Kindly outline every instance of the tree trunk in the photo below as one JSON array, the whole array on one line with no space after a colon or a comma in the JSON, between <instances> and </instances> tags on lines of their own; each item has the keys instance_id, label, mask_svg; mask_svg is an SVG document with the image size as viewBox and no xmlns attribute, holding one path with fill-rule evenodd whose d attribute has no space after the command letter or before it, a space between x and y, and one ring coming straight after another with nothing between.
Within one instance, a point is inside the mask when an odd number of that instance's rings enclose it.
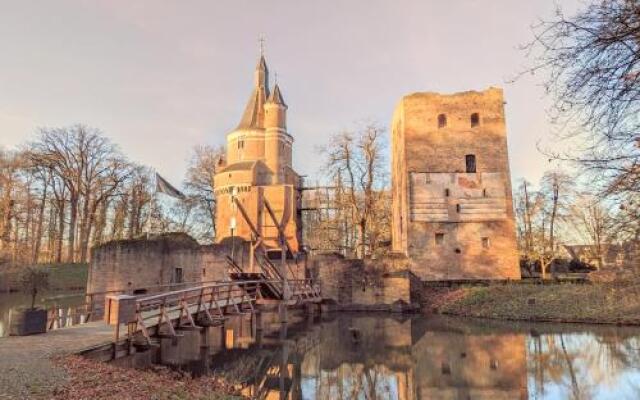
<instances>
[{"instance_id":1,"label":"tree trunk","mask_svg":"<svg viewBox=\"0 0 640 400\"><path fill-rule=\"evenodd\" d=\"M87 192L84 197L83 205L82 210L82 215L80 221L80 228L79 230L80 234L79 241L80 253L80 257L79 261L83 263L87 262L88 245L89 241L90 227L91 214L93 214L92 196L90 192Z\"/></svg>"},{"instance_id":2,"label":"tree trunk","mask_svg":"<svg viewBox=\"0 0 640 400\"><path fill-rule=\"evenodd\" d=\"M68 238L67 261L71 263L75 262L75 244L77 223L78 209L78 199L77 194L71 192L70 209L69 232Z\"/></svg>"},{"instance_id":3,"label":"tree trunk","mask_svg":"<svg viewBox=\"0 0 640 400\"><path fill-rule=\"evenodd\" d=\"M366 242L365 238L366 232L366 221L365 219L361 219L358 225L359 229L360 255L359 259L365 259L366 253Z\"/></svg>"},{"instance_id":4,"label":"tree trunk","mask_svg":"<svg viewBox=\"0 0 640 400\"><path fill-rule=\"evenodd\" d=\"M35 241L33 250L32 259L33 263L37 263L39 258L43 231L45 208L47 200L48 183L45 180L44 185L43 192L39 208L39 214L38 218L36 231L35 236Z\"/></svg>"},{"instance_id":5,"label":"tree trunk","mask_svg":"<svg viewBox=\"0 0 640 400\"><path fill-rule=\"evenodd\" d=\"M65 225L64 221L65 213L66 202L63 196L58 202L58 226L56 238L56 254L55 259L56 263L61 263L62 261L63 246L64 242Z\"/></svg>"}]
</instances>

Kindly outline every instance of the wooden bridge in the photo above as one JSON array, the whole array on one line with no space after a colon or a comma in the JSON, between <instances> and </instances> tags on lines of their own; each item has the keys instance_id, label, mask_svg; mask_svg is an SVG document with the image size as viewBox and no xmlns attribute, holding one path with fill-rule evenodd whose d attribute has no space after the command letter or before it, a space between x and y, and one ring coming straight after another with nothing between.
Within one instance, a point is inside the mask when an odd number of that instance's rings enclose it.
<instances>
[{"instance_id":1,"label":"wooden bridge","mask_svg":"<svg viewBox=\"0 0 640 400\"><path fill-rule=\"evenodd\" d=\"M105 314L105 320L116 327L116 343L119 339L119 329L122 324L126 325L130 338L138 333L144 337L146 344L152 344L152 337L177 337L176 329L199 329L203 327L220 325L231 315L256 312L261 304L276 304L280 306L287 307L309 303L317 303L321 301L320 288L309 279L270 280L260 276L260 279L246 279L244 275L233 281L212 283L158 294L136 296L122 295L108 296Z\"/></svg>"}]
</instances>

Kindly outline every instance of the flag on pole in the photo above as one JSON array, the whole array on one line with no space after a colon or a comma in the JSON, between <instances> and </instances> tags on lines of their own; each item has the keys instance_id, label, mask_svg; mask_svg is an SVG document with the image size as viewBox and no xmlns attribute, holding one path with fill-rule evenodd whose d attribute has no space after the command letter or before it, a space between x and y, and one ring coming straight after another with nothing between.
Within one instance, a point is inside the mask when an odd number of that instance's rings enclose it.
<instances>
[{"instance_id":1,"label":"flag on pole","mask_svg":"<svg viewBox=\"0 0 640 400\"><path fill-rule=\"evenodd\" d=\"M163 193L169 196L180 199L184 199L185 195L177 189L166 180L156 173L156 193Z\"/></svg>"}]
</instances>

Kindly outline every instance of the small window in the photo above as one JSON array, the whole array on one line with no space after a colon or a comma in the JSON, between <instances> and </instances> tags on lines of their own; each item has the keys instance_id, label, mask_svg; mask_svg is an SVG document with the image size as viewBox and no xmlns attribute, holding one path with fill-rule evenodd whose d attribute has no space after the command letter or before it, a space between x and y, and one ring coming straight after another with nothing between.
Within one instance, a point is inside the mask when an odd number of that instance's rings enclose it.
<instances>
[{"instance_id":1,"label":"small window","mask_svg":"<svg viewBox=\"0 0 640 400\"><path fill-rule=\"evenodd\" d=\"M469 154L465 156L466 170L467 173L476 173L476 159L475 155L471 154Z\"/></svg>"},{"instance_id":2,"label":"small window","mask_svg":"<svg viewBox=\"0 0 640 400\"><path fill-rule=\"evenodd\" d=\"M490 362L490 369L493 370L497 370L499 364L497 360L493 359L491 359Z\"/></svg>"},{"instance_id":3,"label":"small window","mask_svg":"<svg viewBox=\"0 0 640 400\"><path fill-rule=\"evenodd\" d=\"M482 195L483 197L487 197L487 193L486 188L483 188Z\"/></svg>"},{"instance_id":4,"label":"small window","mask_svg":"<svg viewBox=\"0 0 640 400\"><path fill-rule=\"evenodd\" d=\"M482 237L481 239L482 247L486 249L488 249L489 248L491 243L490 244L490 239L487 237Z\"/></svg>"},{"instance_id":5,"label":"small window","mask_svg":"<svg viewBox=\"0 0 640 400\"><path fill-rule=\"evenodd\" d=\"M473 113L470 117L470 121L471 127L475 127L479 126L480 121L479 114L477 113Z\"/></svg>"},{"instance_id":6,"label":"small window","mask_svg":"<svg viewBox=\"0 0 640 400\"><path fill-rule=\"evenodd\" d=\"M449 364L450 363L444 362L441 365L441 373L444 375L450 375L451 373L451 368Z\"/></svg>"},{"instance_id":7,"label":"small window","mask_svg":"<svg viewBox=\"0 0 640 400\"><path fill-rule=\"evenodd\" d=\"M174 283L180 284L178 283L183 283L183 269L181 268L175 268L174 271Z\"/></svg>"},{"instance_id":8,"label":"small window","mask_svg":"<svg viewBox=\"0 0 640 400\"><path fill-rule=\"evenodd\" d=\"M438 128L442 128L446 127L447 123L447 118L445 114L439 114L438 117Z\"/></svg>"},{"instance_id":9,"label":"small window","mask_svg":"<svg viewBox=\"0 0 640 400\"><path fill-rule=\"evenodd\" d=\"M456 211L458 214L459 212L460 214L461 208L460 204L456 204Z\"/></svg>"},{"instance_id":10,"label":"small window","mask_svg":"<svg viewBox=\"0 0 640 400\"><path fill-rule=\"evenodd\" d=\"M445 190L445 197L449 197L450 195L450 191L447 187Z\"/></svg>"},{"instance_id":11,"label":"small window","mask_svg":"<svg viewBox=\"0 0 640 400\"><path fill-rule=\"evenodd\" d=\"M443 245L444 241L444 233L436 233L435 236L435 244L439 246Z\"/></svg>"}]
</instances>

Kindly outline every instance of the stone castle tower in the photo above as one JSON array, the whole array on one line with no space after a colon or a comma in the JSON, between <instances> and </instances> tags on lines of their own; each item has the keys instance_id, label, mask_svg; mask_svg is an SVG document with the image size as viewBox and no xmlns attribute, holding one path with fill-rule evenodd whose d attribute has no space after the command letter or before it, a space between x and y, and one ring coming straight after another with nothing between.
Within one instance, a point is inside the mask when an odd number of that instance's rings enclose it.
<instances>
[{"instance_id":1,"label":"stone castle tower","mask_svg":"<svg viewBox=\"0 0 640 400\"><path fill-rule=\"evenodd\" d=\"M412 271L424 280L519 279L520 273L517 251L502 90L496 87L480 92L473 91L448 95L433 93L416 93L404 97L395 110L392 126L392 240L393 250L408 255Z\"/></svg>"},{"instance_id":2,"label":"stone castle tower","mask_svg":"<svg viewBox=\"0 0 640 400\"><path fill-rule=\"evenodd\" d=\"M261 55L254 73L254 88L238 126L227 135L227 148L226 159L222 162L214 179L214 190L217 198L216 211L216 244L233 237L251 241L253 231L232 198L237 198L252 224L260 233L268 248L278 248L278 230L264 208L264 199L268 201L282 226L290 246L296 251L299 245L299 228L297 205L299 177L292 167L292 151L293 137L287 132L286 119L287 106L277 83L271 91L269 85L269 73L265 58Z\"/></svg>"}]
</instances>

